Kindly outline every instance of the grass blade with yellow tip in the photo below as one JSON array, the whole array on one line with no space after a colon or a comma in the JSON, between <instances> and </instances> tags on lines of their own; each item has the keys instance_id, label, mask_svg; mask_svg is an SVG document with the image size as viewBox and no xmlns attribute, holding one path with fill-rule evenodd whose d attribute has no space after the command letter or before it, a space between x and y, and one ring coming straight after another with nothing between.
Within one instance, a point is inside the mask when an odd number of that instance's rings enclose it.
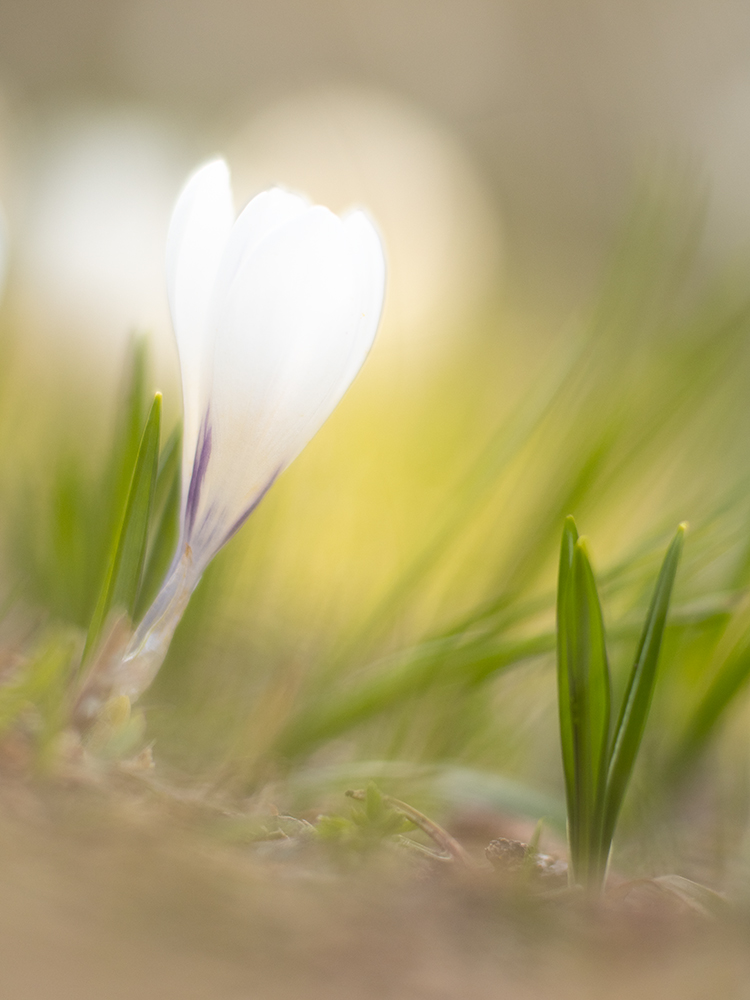
<instances>
[{"instance_id":1,"label":"grass blade with yellow tip","mask_svg":"<svg viewBox=\"0 0 750 1000\"><path fill-rule=\"evenodd\" d=\"M88 633L83 657L85 661L97 645L105 622L111 610L118 609L133 618L141 581L146 550L153 497L157 478L161 416L161 394L156 393L141 439L132 474L123 517L115 538L104 581Z\"/></svg>"},{"instance_id":2,"label":"grass blade with yellow tip","mask_svg":"<svg viewBox=\"0 0 750 1000\"><path fill-rule=\"evenodd\" d=\"M608 854L618 816L641 742L652 700L656 679L659 656L675 577L682 550L687 525L682 523L668 549L659 574L614 733L608 773L602 840L602 848Z\"/></svg>"}]
</instances>

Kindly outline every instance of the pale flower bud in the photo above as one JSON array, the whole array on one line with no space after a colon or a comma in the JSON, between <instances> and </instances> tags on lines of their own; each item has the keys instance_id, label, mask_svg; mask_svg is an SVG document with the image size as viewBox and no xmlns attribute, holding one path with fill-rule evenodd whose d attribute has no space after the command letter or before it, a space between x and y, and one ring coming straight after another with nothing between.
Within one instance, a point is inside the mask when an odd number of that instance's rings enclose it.
<instances>
[{"instance_id":1,"label":"pale flower bud","mask_svg":"<svg viewBox=\"0 0 750 1000\"><path fill-rule=\"evenodd\" d=\"M228 168L222 159L201 167L187 182L174 209L167 242L167 278L171 311L180 357L184 411L182 500L179 549L162 589L137 630L118 670L113 692L135 698L153 681L192 591L210 560L252 512L280 473L290 464L329 416L360 369L372 345L381 315L385 281L385 260L380 238L366 213L357 210L340 217L278 187L255 196L235 221Z\"/></svg>"}]
</instances>

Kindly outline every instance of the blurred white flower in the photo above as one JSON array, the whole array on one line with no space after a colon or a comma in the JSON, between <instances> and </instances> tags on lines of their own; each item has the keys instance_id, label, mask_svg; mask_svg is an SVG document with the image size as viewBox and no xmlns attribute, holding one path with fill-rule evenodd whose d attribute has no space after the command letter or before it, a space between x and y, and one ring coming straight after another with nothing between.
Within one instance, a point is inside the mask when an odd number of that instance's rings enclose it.
<instances>
[{"instance_id":1,"label":"blurred white flower","mask_svg":"<svg viewBox=\"0 0 750 1000\"><path fill-rule=\"evenodd\" d=\"M46 369L54 382L71 380L109 399L119 383L123 356L134 329L149 331L152 360L162 383L174 372L174 343L162 273L165 241L176 185L180 185L192 160L189 150L193 139L169 121L127 106L116 109L65 101L25 122L18 155L23 157L23 190L17 193L14 207L19 246L14 249L15 299L23 335L18 349L37 374Z\"/></svg>"},{"instance_id":2,"label":"blurred white flower","mask_svg":"<svg viewBox=\"0 0 750 1000\"><path fill-rule=\"evenodd\" d=\"M365 212L353 210L342 217L276 187L255 196L235 222L228 168L222 159L201 167L187 182L174 209L167 244L167 277L171 311L181 364L184 408L183 481L179 546L172 569L126 652L114 693L137 697L154 678L191 594L207 564L255 508L280 473L291 463L328 417L360 369L373 342L382 310L386 264L380 238Z\"/></svg>"}]
</instances>

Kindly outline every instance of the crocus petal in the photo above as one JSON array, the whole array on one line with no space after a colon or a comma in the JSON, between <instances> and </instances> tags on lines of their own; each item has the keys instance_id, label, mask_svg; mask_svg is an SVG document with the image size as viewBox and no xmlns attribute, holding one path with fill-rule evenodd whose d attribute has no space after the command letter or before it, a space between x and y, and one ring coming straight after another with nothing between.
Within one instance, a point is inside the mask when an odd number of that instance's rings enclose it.
<instances>
[{"instance_id":1,"label":"crocus petal","mask_svg":"<svg viewBox=\"0 0 750 1000\"><path fill-rule=\"evenodd\" d=\"M220 315L224 308L229 290L245 258L256 249L263 240L273 232L302 215L310 206L309 199L277 187L257 194L242 211L234 224L220 263L212 295L210 315L208 328L214 334Z\"/></svg>"},{"instance_id":2,"label":"crocus petal","mask_svg":"<svg viewBox=\"0 0 750 1000\"><path fill-rule=\"evenodd\" d=\"M359 369L374 337L382 299L384 268L382 249L374 229L362 212L342 220L323 207L314 207L269 233L244 255L218 317L209 412L211 443L199 500L195 503L194 530L189 541L199 563L208 560L253 507L277 474L291 462L324 422Z\"/></svg>"},{"instance_id":3,"label":"crocus petal","mask_svg":"<svg viewBox=\"0 0 750 1000\"><path fill-rule=\"evenodd\" d=\"M183 485L188 483L203 414L210 370L211 344L206 335L210 305L220 264L235 220L228 167L223 160L215 160L198 169L188 180L179 197L172 215L167 242L167 283L170 306L180 359L183 396Z\"/></svg>"},{"instance_id":4,"label":"crocus petal","mask_svg":"<svg viewBox=\"0 0 750 1000\"><path fill-rule=\"evenodd\" d=\"M331 413L362 366L372 346L380 321L385 290L386 268L382 242L372 221L363 210L355 210L343 217L344 230L355 267L359 312L356 334L352 341L349 363L342 377L338 393L331 399Z\"/></svg>"}]
</instances>

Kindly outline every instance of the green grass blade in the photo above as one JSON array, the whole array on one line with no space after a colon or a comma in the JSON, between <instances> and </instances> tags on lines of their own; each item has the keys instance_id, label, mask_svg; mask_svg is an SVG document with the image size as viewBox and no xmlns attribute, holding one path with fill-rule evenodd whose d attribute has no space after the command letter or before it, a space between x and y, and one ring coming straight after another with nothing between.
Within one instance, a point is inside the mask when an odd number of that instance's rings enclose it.
<instances>
[{"instance_id":1,"label":"green grass blade","mask_svg":"<svg viewBox=\"0 0 750 1000\"><path fill-rule=\"evenodd\" d=\"M279 757L289 760L299 758L311 752L321 743L339 736L366 721L396 708L407 699L423 692L438 680L443 683L480 684L492 676L523 662L553 652L556 639L551 632L528 638L494 643L491 650L485 646L480 650L469 647L452 651L438 643L431 649L423 648L414 655L389 657L375 674L350 685L343 685L341 691L327 691L325 696L306 701L303 708L293 716L277 738L274 748Z\"/></svg>"},{"instance_id":2,"label":"green grass blade","mask_svg":"<svg viewBox=\"0 0 750 1000\"><path fill-rule=\"evenodd\" d=\"M151 402L147 388L148 351L145 336L135 336L132 340L128 351L127 364L128 370L122 400L118 414L111 456L102 485L102 495L106 494L110 508L107 541L121 523L129 492L133 469L138 453L143 428ZM111 554L106 548L106 559Z\"/></svg>"},{"instance_id":3,"label":"green grass blade","mask_svg":"<svg viewBox=\"0 0 750 1000\"><path fill-rule=\"evenodd\" d=\"M571 820L575 826L571 838L571 846L574 878L582 884L589 885L599 880L599 851L610 720L610 681L602 613L594 576L583 538L574 544L572 563L562 611L568 642L568 691L574 758L574 786L575 806Z\"/></svg>"},{"instance_id":4,"label":"green grass blade","mask_svg":"<svg viewBox=\"0 0 750 1000\"><path fill-rule=\"evenodd\" d=\"M179 515L181 480L181 427L176 427L162 451L154 494L152 522L142 580L134 612L134 622L139 621L154 599L169 567L177 541L179 526Z\"/></svg>"},{"instance_id":5,"label":"green grass blade","mask_svg":"<svg viewBox=\"0 0 750 1000\"><path fill-rule=\"evenodd\" d=\"M111 606L124 609L132 619L145 559L151 510L157 479L162 401L161 393L156 393L142 436L128 496L113 572Z\"/></svg>"},{"instance_id":6,"label":"green grass blade","mask_svg":"<svg viewBox=\"0 0 750 1000\"><path fill-rule=\"evenodd\" d=\"M132 475L123 517L116 535L104 581L87 637L83 660L87 658L96 646L104 623L110 611L116 607L133 617L145 556L153 496L157 478L161 413L161 394L156 393L141 439Z\"/></svg>"},{"instance_id":7,"label":"green grass blade","mask_svg":"<svg viewBox=\"0 0 750 1000\"><path fill-rule=\"evenodd\" d=\"M568 625L568 617L565 610L568 602L575 546L579 536L574 519L569 516L565 521L562 538L559 564L557 598L557 669L558 701L561 744L570 830L577 832L575 777L576 772L572 709L570 693L570 658L572 639Z\"/></svg>"},{"instance_id":8,"label":"green grass blade","mask_svg":"<svg viewBox=\"0 0 750 1000\"><path fill-rule=\"evenodd\" d=\"M747 635L735 646L692 714L674 753L670 769L672 776L679 779L688 766L698 757L710 740L727 712L750 680L750 642Z\"/></svg>"},{"instance_id":9,"label":"green grass blade","mask_svg":"<svg viewBox=\"0 0 750 1000\"><path fill-rule=\"evenodd\" d=\"M524 638L482 638L475 642L459 641L458 636L440 637L387 657L369 666L370 675L341 683L336 689L302 698L302 705L290 718L276 740L273 751L286 760L303 758L326 740L334 739L368 721L394 710L407 699L417 696L435 684L464 684L467 689L490 681L504 671L552 653L556 647L556 633L546 630ZM671 624L689 628L717 614L717 606L709 603L705 609L673 609ZM610 638L619 641L635 641L640 633L640 626L626 620L610 630Z\"/></svg>"},{"instance_id":10,"label":"green grass blade","mask_svg":"<svg viewBox=\"0 0 750 1000\"><path fill-rule=\"evenodd\" d=\"M87 616L89 622L96 613L101 596L101 580L108 574L113 550L113 541L122 523L143 428L151 402L147 388L148 346L145 336L137 335L132 338L127 350L125 362L126 374L116 418L116 422L109 460L93 495L89 493L89 509L83 512L82 530L95 539L95 551L87 561L89 565Z\"/></svg>"},{"instance_id":11,"label":"green grass blade","mask_svg":"<svg viewBox=\"0 0 750 1000\"><path fill-rule=\"evenodd\" d=\"M182 433L181 425L177 425L172 432L159 455L158 469L154 497L154 511L160 513L166 504L173 488L176 470L180 471L181 459Z\"/></svg>"},{"instance_id":12,"label":"green grass blade","mask_svg":"<svg viewBox=\"0 0 750 1000\"><path fill-rule=\"evenodd\" d=\"M605 810L603 826L603 848L608 852L621 806L642 738L652 700L660 651L675 577L682 550L686 524L680 524L665 556L656 584L615 730L608 771Z\"/></svg>"}]
</instances>

